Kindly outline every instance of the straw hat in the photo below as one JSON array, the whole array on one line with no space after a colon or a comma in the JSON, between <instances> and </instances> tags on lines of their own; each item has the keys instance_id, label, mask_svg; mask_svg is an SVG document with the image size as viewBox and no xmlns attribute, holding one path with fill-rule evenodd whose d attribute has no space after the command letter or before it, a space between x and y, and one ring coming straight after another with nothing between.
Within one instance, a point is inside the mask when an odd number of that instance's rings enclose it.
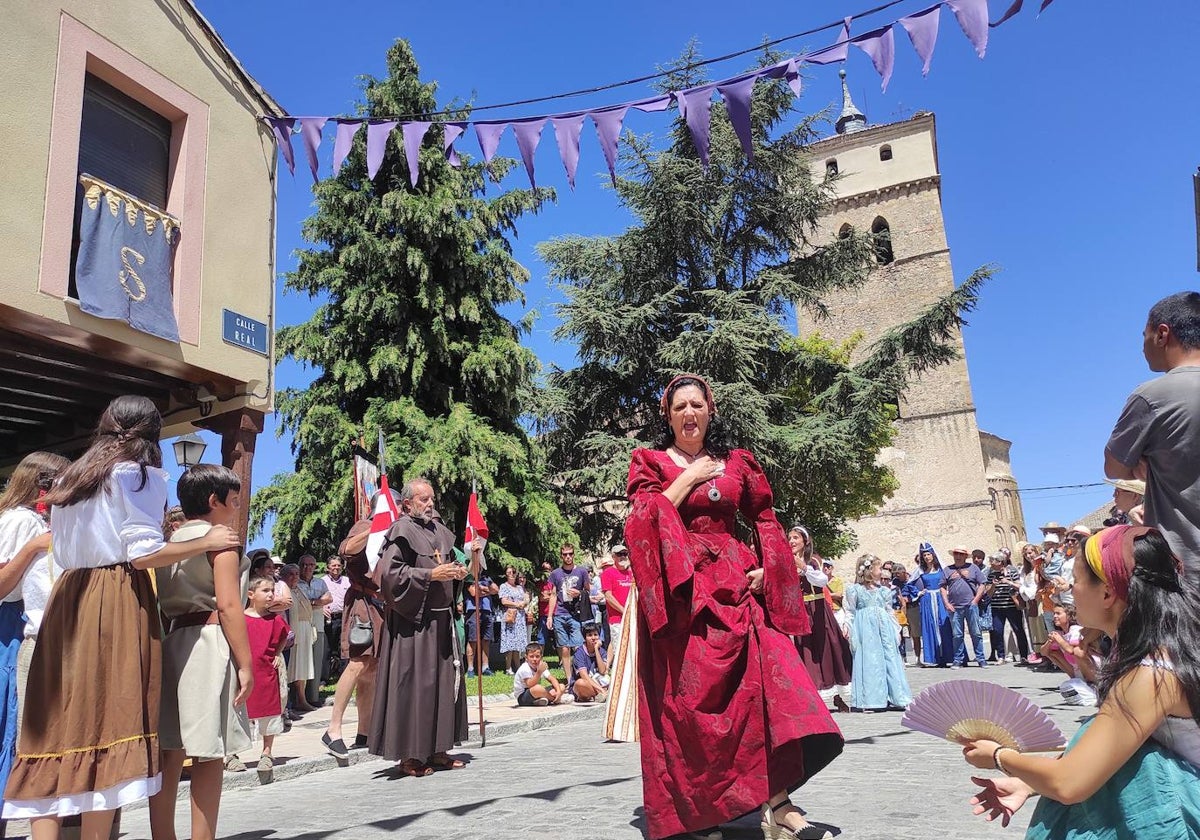
<instances>
[{"instance_id":1,"label":"straw hat","mask_svg":"<svg viewBox=\"0 0 1200 840\"><path fill-rule=\"evenodd\" d=\"M1039 528L1044 534L1055 533L1060 535L1065 534L1067 529L1054 521L1050 521Z\"/></svg>"},{"instance_id":2,"label":"straw hat","mask_svg":"<svg viewBox=\"0 0 1200 840\"><path fill-rule=\"evenodd\" d=\"M1118 489L1127 491L1135 494L1139 496L1144 496L1146 487L1145 481L1134 479L1105 479L1106 482Z\"/></svg>"}]
</instances>

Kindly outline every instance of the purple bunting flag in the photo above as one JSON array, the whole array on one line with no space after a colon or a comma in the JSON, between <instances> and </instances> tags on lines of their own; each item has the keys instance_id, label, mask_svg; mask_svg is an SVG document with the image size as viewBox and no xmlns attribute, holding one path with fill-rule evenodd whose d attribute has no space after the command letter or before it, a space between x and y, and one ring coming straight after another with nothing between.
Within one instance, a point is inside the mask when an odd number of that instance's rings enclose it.
<instances>
[{"instance_id":1,"label":"purple bunting flag","mask_svg":"<svg viewBox=\"0 0 1200 840\"><path fill-rule=\"evenodd\" d=\"M632 108L645 113L665 112L670 106L672 99L671 95L667 94L661 96L640 100L636 102L630 103L626 107Z\"/></svg>"},{"instance_id":2,"label":"purple bunting flag","mask_svg":"<svg viewBox=\"0 0 1200 840\"><path fill-rule=\"evenodd\" d=\"M830 46L804 57L805 62L821 65L846 61L848 56L849 31L852 18L846 17L844 21L842 30L837 41L834 45Z\"/></svg>"},{"instance_id":3,"label":"purple bunting flag","mask_svg":"<svg viewBox=\"0 0 1200 840\"><path fill-rule=\"evenodd\" d=\"M546 117L539 117L530 120L514 121L512 125L517 144L531 184L531 188L536 189L534 166L534 155L547 119Z\"/></svg>"},{"instance_id":4,"label":"purple bunting flag","mask_svg":"<svg viewBox=\"0 0 1200 840\"><path fill-rule=\"evenodd\" d=\"M465 132L468 123L464 122L443 123L443 150L449 164L453 167L458 168L461 164L461 159L453 147L454 142Z\"/></svg>"},{"instance_id":5,"label":"purple bunting flag","mask_svg":"<svg viewBox=\"0 0 1200 840\"><path fill-rule=\"evenodd\" d=\"M802 89L802 82L799 70L799 64L798 60L793 58L787 62L785 77L789 86L796 97L800 97Z\"/></svg>"},{"instance_id":6,"label":"purple bunting flag","mask_svg":"<svg viewBox=\"0 0 1200 840\"><path fill-rule=\"evenodd\" d=\"M309 117L300 119L300 132L314 182L318 181L318 151L322 138L322 130L327 121L327 117Z\"/></svg>"},{"instance_id":7,"label":"purple bunting flag","mask_svg":"<svg viewBox=\"0 0 1200 840\"><path fill-rule=\"evenodd\" d=\"M367 148L366 153L368 178L373 179L381 166L385 152L387 140L391 132L397 125L399 121L382 121L380 122L368 122L367 129Z\"/></svg>"},{"instance_id":8,"label":"purple bunting flag","mask_svg":"<svg viewBox=\"0 0 1200 840\"><path fill-rule=\"evenodd\" d=\"M979 58L984 58L988 39L988 19L987 0L946 0L946 5L952 9L964 33L975 49Z\"/></svg>"},{"instance_id":9,"label":"purple bunting flag","mask_svg":"<svg viewBox=\"0 0 1200 840\"><path fill-rule=\"evenodd\" d=\"M296 118L284 117L266 117L266 121L270 124L278 146L290 173L294 176L294 152L291 142L291 132L296 122Z\"/></svg>"},{"instance_id":10,"label":"purple bunting flag","mask_svg":"<svg viewBox=\"0 0 1200 840\"><path fill-rule=\"evenodd\" d=\"M882 79L882 89L885 93L893 71L895 46L892 26L889 25L855 38L851 43L858 47L871 58L874 68L880 75Z\"/></svg>"},{"instance_id":11,"label":"purple bunting flag","mask_svg":"<svg viewBox=\"0 0 1200 840\"><path fill-rule=\"evenodd\" d=\"M900 25L905 29L918 56L922 60L923 66L922 71L924 76L928 75L938 33L941 5L939 4L899 20Z\"/></svg>"},{"instance_id":12,"label":"purple bunting flag","mask_svg":"<svg viewBox=\"0 0 1200 840\"><path fill-rule=\"evenodd\" d=\"M702 165L707 168L709 164L711 97L714 85L708 85L680 92L676 94L680 112L686 122Z\"/></svg>"},{"instance_id":13,"label":"purple bunting flag","mask_svg":"<svg viewBox=\"0 0 1200 840\"><path fill-rule=\"evenodd\" d=\"M1015 0L999 19L989 24L989 27L995 28L1001 25L1021 11L1024 0ZM1040 15L1054 0L1042 0L1038 14Z\"/></svg>"},{"instance_id":14,"label":"purple bunting flag","mask_svg":"<svg viewBox=\"0 0 1200 840\"><path fill-rule=\"evenodd\" d=\"M580 137L585 114L580 113L575 115L556 116L551 119L561 159L565 169L570 187L574 191L577 168L580 154Z\"/></svg>"},{"instance_id":15,"label":"purple bunting flag","mask_svg":"<svg viewBox=\"0 0 1200 840\"><path fill-rule=\"evenodd\" d=\"M502 135L510 123L504 122L497 123L476 123L475 127L478 141L484 158L485 163L490 162L495 155Z\"/></svg>"},{"instance_id":16,"label":"purple bunting flag","mask_svg":"<svg viewBox=\"0 0 1200 840\"><path fill-rule=\"evenodd\" d=\"M413 187L417 184L419 172L419 151L426 133L432 123L427 121L421 122L415 121L402 124L402 131L407 163L410 173L410 180Z\"/></svg>"},{"instance_id":17,"label":"purple bunting flag","mask_svg":"<svg viewBox=\"0 0 1200 840\"><path fill-rule=\"evenodd\" d=\"M337 120L333 157L333 170L335 177L339 174L341 166L352 148L354 136L362 126L362 120Z\"/></svg>"},{"instance_id":18,"label":"purple bunting flag","mask_svg":"<svg viewBox=\"0 0 1200 840\"><path fill-rule=\"evenodd\" d=\"M590 112L589 114L595 126L603 154L614 186L616 185L615 171L618 141L624 119L629 106L617 106L619 107Z\"/></svg>"},{"instance_id":19,"label":"purple bunting flag","mask_svg":"<svg viewBox=\"0 0 1200 840\"><path fill-rule=\"evenodd\" d=\"M751 127L751 103L755 83L759 77L758 74L751 74L743 78L717 87L718 91L725 100L727 112L733 128L748 159L752 161L754 154Z\"/></svg>"}]
</instances>

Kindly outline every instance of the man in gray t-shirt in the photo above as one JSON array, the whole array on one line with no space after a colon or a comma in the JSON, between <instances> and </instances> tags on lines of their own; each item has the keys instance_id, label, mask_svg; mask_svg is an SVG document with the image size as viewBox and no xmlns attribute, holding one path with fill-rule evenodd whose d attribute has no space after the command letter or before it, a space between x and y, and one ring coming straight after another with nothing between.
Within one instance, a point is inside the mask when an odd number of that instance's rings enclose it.
<instances>
[{"instance_id":1,"label":"man in gray t-shirt","mask_svg":"<svg viewBox=\"0 0 1200 840\"><path fill-rule=\"evenodd\" d=\"M1128 398L1105 449L1105 474L1112 479L1142 478L1146 481L1145 524L1160 528L1173 550L1192 572L1200 573L1200 292L1183 292L1161 300L1151 308L1143 337L1143 351L1150 369L1166 375L1140 385Z\"/></svg>"}]
</instances>

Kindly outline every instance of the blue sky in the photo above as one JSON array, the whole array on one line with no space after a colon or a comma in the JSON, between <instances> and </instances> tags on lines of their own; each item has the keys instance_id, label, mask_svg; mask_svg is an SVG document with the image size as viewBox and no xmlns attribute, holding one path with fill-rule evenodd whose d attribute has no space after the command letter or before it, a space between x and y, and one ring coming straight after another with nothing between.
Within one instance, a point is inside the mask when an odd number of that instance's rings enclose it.
<instances>
[{"instance_id":1,"label":"blue sky","mask_svg":"<svg viewBox=\"0 0 1200 840\"><path fill-rule=\"evenodd\" d=\"M1127 393L1150 376L1140 353L1140 334L1149 305L1164 295L1197 285L1192 175L1200 161L1200 116L1195 93L1195 35L1200 29L1200 5L1191 0L1136 4L1114 0L1058 0L1039 18L1032 0L1023 13L993 32L986 59L980 61L945 10L931 72L925 79L906 38L898 31L896 71L885 95L866 55L852 49L848 67L854 99L873 123L894 121L922 109L936 112L945 221L957 279L986 262L1001 266L964 333L980 427L1013 441L1014 473L1023 489L1100 481L1103 446ZM198 0L199 6L251 74L293 114L318 115L352 112L361 74L382 74L384 51L397 36L411 41L425 80L437 80L440 100L474 97L477 104L515 100L639 76L674 58L694 36L705 56L715 56L820 25L877 5L869 0L811 0L806 4L725 3L697 0L686 5L615 0L601 4L539 2L426 4L422 3ZM591 128L586 127L576 192L566 184L549 129L537 153L538 183L558 187L558 204L522 223L516 254L531 272L526 305L542 314L530 343L544 363L571 364L573 349L551 341L556 299L533 247L561 234L614 234L629 222L604 185L603 163ZM302 221L311 211L310 179L297 144L298 173L281 177L277 242L280 272L292 267ZM1080 517L1107 499L1108 489L1025 491L1024 509L1028 525ZM809 69L800 108L818 113L841 100L835 66ZM293 466L286 440L276 440L273 418L259 442L254 471L256 485ZM493 115L516 117L624 101L648 94L643 86L595 97ZM280 293L278 325L304 321L313 307L307 299ZM929 4L913 0L854 26L859 34ZM665 133L670 115L639 115L626 123L637 132ZM278 385L302 385L310 375L287 361L278 370ZM731 76L751 64L747 57L710 68L714 78ZM829 34L789 43L796 51L829 43ZM328 173L332 131L327 129L321 164ZM517 156L510 132L500 153ZM993 19L1008 1L991 0Z\"/></svg>"}]
</instances>

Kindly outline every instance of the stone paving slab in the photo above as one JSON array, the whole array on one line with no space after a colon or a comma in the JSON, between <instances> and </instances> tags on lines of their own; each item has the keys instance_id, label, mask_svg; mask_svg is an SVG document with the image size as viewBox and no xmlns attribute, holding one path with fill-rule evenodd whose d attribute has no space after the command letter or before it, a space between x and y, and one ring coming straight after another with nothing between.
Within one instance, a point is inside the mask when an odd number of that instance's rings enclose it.
<instances>
[{"instance_id":1,"label":"stone paving slab","mask_svg":"<svg viewBox=\"0 0 1200 840\"><path fill-rule=\"evenodd\" d=\"M458 752L471 763L465 770L441 772L422 780L397 776L393 765L375 761L357 763L336 773L319 773L226 792L222 805L218 836L235 840L354 840L525 837L631 840L644 837L638 745L601 742L600 708L569 707L560 711L553 725L504 729L499 722L491 728L486 749L471 743ZM942 835L960 840L1020 838L1027 826L1033 802L1020 812L1007 830L972 816L967 801L974 789L968 778L972 773L955 746L900 727L900 713L837 715L847 741L844 754L795 795L795 801L842 839L917 840ZM1012 687L1045 708L1069 737L1091 709L1065 706L1054 688L1064 677L1007 666L978 670L906 669L914 691L949 678L982 679ZM122 829L131 840L150 837L145 810L126 812ZM756 817L749 816L726 827L726 840L761 838ZM187 806L180 803L179 836L187 837Z\"/></svg>"}]
</instances>

